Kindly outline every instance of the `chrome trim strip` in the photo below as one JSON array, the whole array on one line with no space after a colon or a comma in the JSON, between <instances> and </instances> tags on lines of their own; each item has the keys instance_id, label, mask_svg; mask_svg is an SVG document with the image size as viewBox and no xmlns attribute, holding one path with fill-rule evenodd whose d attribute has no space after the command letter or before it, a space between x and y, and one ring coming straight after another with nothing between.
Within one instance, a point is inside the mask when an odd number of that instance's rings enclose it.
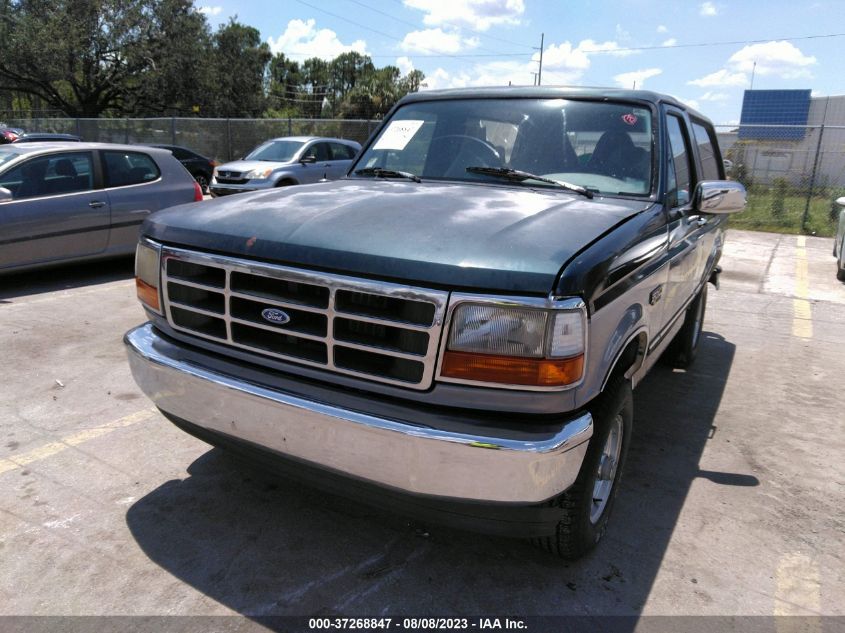
<instances>
[{"instance_id":1,"label":"chrome trim strip","mask_svg":"<svg viewBox=\"0 0 845 633\"><path fill-rule=\"evenodd\" d=\"M266 356L417 390L429 389L434 379L438 348L449 296L448 292L405 286L397 284L352 278L334 274L315 272L237 258L197 252L173 247L161 246L161 290L163 310L170 326L181 332ZM415 355L372 346L365 346L333 340L334 316L342 318L428 333L429 340L425 355ZM429 327L390 319L361 315L336 309L335 301L337 290L368 293L387 297L428 303L434 306L433 322ZM274 306L326 315L328 331L326 337L302 334L293 330L269 327L236 318L230 314L232 296ZM268 299L231 288L231 276L233 272L306 284L326 288L329 292L327 308L320 308L277 299ZM335 365L333 352L335 343L352 348L423 363L423 375L419 384ZM232 322L292 336L325 343L327 347L327 362L323 363L267 350L236 342L232 335ZM224 312L219 314L169 301L168 283L180 284L224 295ZM168 276L167 263L170 258L219 269L224 272L225 286L221 288ZM223 320L226 327L226 338L224 339L177 325L172 316L170 305Z\"/></svg>"},{"instance_id":2,"label":"chrome trim strip","mask_svg":"<svg viewBox=\"0 0 845 633\"><path fill-rule=\"evenodd\" d=\"M587 370L589 343L589 318L584 301L580 297L560 298L521 297L457 293L452 293L441 337L440 353L438 359L436 371L436 380L442 382L523 391L556 392L574 389L581 385ZM528 308L549 311L581 311L584 316L584 369L580 381L561 387L548 387L524 385L516 385L468 380L446 377L441 374L444 353L447 349L449 333L456 308L463 303L494 305L501 307ZM552 324L552 318L547 321L547 329ZM544 342L544 347L548 342L548 330Z\"/></svg>"},{"instance_id":3,"label":"chrome trim strip","mask_svg":"<svg viewBox=\"0 0 845 633\"><path fill-rule=\"evenodd\" d=\"M149 322L128 332L124 338L133 376L140 387L161 410L192 423L346 475L410 493L448 498L503 503L540 503L571 487L578 474L594 427L588 411L566 422L552 435L540 440L499 438L495 429L480 427L477 434L456 433L343 408L270 389L165 355L155 343L161 339Z\"/></svg>"}]
</instances>

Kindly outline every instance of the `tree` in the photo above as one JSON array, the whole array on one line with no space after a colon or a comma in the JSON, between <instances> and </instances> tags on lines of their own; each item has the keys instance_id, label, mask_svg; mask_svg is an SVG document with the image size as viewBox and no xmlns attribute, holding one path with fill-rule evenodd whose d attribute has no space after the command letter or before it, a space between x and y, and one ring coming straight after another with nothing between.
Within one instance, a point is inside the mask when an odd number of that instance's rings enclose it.
<instances>
[{"instance_id":1,"label":"tree","mask_svg":"<svg viewBox=\"0 0 845 633\"><path fill-rule=\"evenodd\" d=\"M283 53L279 53L270 60L269 73L268 97L270 102L269 111L276 116L298 116L298 104L302 75L300 67L297 62L287 58Z\"/></svg>"},{"instance_id":2,"label":"tree","mask_svg":"<svg viewBox=\"0 0 845 633\"><path fill-rule=\"evenodd\" d=\"M160 104L168 95L152 89L144 80L157 77L159 84L174 87L172 70L181 63L174 55L175 48L187 44L182 38L187 31L200 38L205 28L205 17L193 10L192 0L8 0L0 5L0 21L4 35L3 54L0 58L0 89L17 91L40 99L70 116L96 117L109 110L121 111L151 106L150 99Z\"/></svg>"},{"instance_id":3,"label":"tree","mask_svg":"<svg viewBox=\"0 0 845 633\"><path fill-rule=\"evenodd\" d=\"M264 92L266 68L272 57L268 44L261 41L259 30L239 23L233 18L225 25L221 25L213 37L214 109L218 115L229 117L255 117L260 115L266 107Z\"/></svg>"}]
</instances>

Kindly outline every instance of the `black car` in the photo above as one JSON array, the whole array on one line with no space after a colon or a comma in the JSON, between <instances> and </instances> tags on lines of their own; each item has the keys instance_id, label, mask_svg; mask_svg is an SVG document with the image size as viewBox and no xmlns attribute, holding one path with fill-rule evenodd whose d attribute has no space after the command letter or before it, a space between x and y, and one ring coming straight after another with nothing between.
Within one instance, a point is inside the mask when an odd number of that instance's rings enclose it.
<instances>
[{"instance_id":1,"label":"black car","mask_svg":"<svg viewBox=\"0 0 845 633\"><path fill-rule=\"evenodd\" d=\"M26 133L11 141L15 143L34 142L79 142L83 140L78 136L69 134L53 133Z\"/></svg>"},{"instance_id":2,"label":"black car","mask_svg":"<svg viewBox=\"0 0 845 633\"><path fill-rule=\"evenodd\" d=\"M202 189L203 193L207 193L217 162L201 155L187 148L175 145L156 144L151 146L170 150L176 159L180 161L191 174L199 184Z\"/></svg>"}]
</instances>

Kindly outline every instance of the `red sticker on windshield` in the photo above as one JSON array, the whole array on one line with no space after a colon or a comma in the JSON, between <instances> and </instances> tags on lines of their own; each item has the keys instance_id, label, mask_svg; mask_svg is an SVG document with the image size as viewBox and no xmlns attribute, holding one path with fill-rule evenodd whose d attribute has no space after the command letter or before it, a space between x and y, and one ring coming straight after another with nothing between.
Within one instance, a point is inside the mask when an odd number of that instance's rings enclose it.
<instances>
[{"instance_id":1,"label":"red sticker on windshield","mask_svg":"<svg viewBox=\"0 0 845 633\"><path fill-rule=\"evenodd\" d=\"M622 116L622 120L627 124L630 125L634 125L636 124L638 120L637 116L634 115L629 113Z\"/></svg>"}]
</instances>

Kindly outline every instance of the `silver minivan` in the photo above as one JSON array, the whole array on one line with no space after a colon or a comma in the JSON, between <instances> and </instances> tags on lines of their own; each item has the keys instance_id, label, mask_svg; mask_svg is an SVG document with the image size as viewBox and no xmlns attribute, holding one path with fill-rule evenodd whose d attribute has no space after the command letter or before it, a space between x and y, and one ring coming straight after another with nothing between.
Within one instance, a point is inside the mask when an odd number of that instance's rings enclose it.
<instances>
[{"instance_id":1,"label":"silver minivan","mask_svg":"<svg viewBox=\"0 0 845 633\"><path fill-rule=\"evenodd\" d=\"M344 177L361 146L357 142L343 139L299 136L270 139L257 147L242 159L221 165L216 168L210 188L211 195L217 196L289 185L314 183L324 179L332 180Z\"/></svg>"},{"instance_id":2,"label":"silver minivan","mask_svg":"<svg viewBox=\"0 0 845 633\"><path fill-rule=\"evenodd\" d=\"M140 223L152 212L174 205L202 200L202 194L192 176L168 151L154 148L101 143L66 142L12 144L0 146L0 273L32 268L74 260L84 260L131 254L135 251Z\"/></svg>"}]
</instances>

